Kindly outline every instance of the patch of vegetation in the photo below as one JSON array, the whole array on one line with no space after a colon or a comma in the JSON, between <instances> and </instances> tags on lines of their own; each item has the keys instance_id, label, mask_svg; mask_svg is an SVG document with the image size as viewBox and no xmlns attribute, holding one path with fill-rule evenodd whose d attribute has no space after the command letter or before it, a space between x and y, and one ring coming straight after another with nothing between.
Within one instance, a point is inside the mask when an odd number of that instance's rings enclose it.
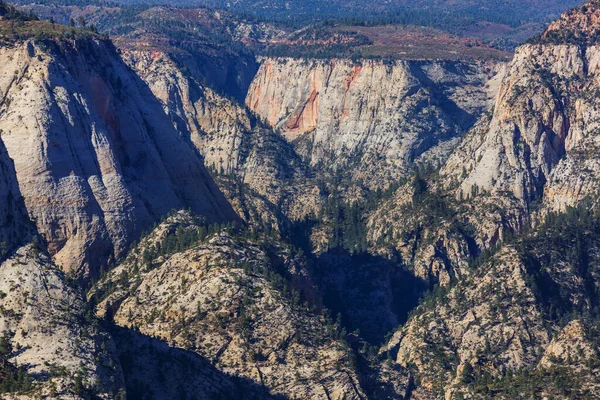
<instances>
[{"instance_id":1,"label":"patch of vegetation","mask_svg":"<svg viewBox=\"0 0 600 400\"><path fill-rule=\"evenodd\" d=\"M547 369L532 370L524 369L514 373L510 371L504 376L500 378L492 378L489 374L484 372L475 378L473 369L463 374L463 382L475 393L478 398L487 399L499 398L514 399L532 399L540 397L540 393L544 393L547 398L564 398L593 399L597 397L590 392L582 389L582 378L566 367L557 366Z\"/></svg>"},{"instance_id":2,"label":"patch of vegetation","mask_svg":"<svg viewBox=\"0 0 600 400\"><path fill-rule=\"evenodd\" d=\"M105 40L108 38L104 35L98 35L95 31L88 29L82 29L55 24L46 21L32 20L27 21L17 20L2 20L0 23L0 42L9 43L31 39L33 39L43 46L51 45L51 42L78 41L85 41L90 39Z\"/></svg>"},{"instance_id":3,"label":"patch of vegetation","mask_svg":"<svg viewBox=\"0 0 600 400\"><path fill-rule=\"evenodd\" d=\"M287 2L266 2L258 0L245 0L234 2L223 0L179 0L176 4L181 7L190 7L207 6L213 8L225 9L237 13L248 15L265 21L285 23L298 25L335 18L354 19L373 24L390 23L407 23L457 29L478 21L485 21L505 24L511 26L520 26L527 22L545 20L555 17L570 6L578 5L577 0L550 0L541 8L537 2L528 0L517 3L499 3L488 0L456 2L446 1L422 0L411 2L394 2L382 3L363 0L333 0L325 2L318 0L294 0ZM120 4L137 5L147 3L142 0L119 0ZM43 0L48 3L75 3L82 0ZM156 1L157 4L173 4L166 1Z\"/></svg>"},{"instance_id":4,"label":"patch of vegetation","mask_svg":"<svg viewBox=\"0 0 600 400\"><path fill-rule=\"evenodd\" d=\"M561 321L559 325L563 326L577 315L589 315L597 319L600 315L600 260L596 254L600 244L600 213L591 200L584 200L575 207L569 207L564 213L551 213L546 217L545 222L532 233L514 243L531 277L533 288L544 307L547 315L552 321ZM582 279L586 301L578 305L572 301L572 288L558 275L561 267Z\"/></svg>"},{"instance_id":5,"label":"patch of vegetation","mask_svg":"<svg viewBox=\"0 0 600 400\"><path fill-rule=\"evenodd\" d=\"M32 389L32 379L25 368L21 366L14 366L9 360L14 354L13 349L9 335L5 334L0 338L0 394L5 393L21 393L26 392Z\"/></svg>"}]
</instances>

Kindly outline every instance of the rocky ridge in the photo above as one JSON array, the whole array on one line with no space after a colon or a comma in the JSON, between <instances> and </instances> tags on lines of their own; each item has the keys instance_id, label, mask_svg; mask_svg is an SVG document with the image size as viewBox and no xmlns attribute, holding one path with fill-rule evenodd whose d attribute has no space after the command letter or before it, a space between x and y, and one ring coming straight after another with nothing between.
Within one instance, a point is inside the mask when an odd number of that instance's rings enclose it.
<instances>
[{"instance_id":1,"label":"rocky ridge","mask_svg":"<svg viewBox=\"0 0 600 400\"><path fill-rule=\"evenodd\" d=\"M531 398L537 395L560 398L592 398L597 395L598 342L593 338L598 327L597 306L598 281L596 196L597 192L596 143L596 45L594 40L596 4L592 3L566 14L538 39L519 48L503 79L493 111L483 117L467 135L437 176L419 177L399 190L393 198L370 218L375 233L381 227L378 220L391 215L397 220L396 229L372 236L376 240L388 233L387 243L411 256L418 275L431 276L444 287L436 290L415 310L406 325L397 331L385 350L394 354L397 364L414 372L416 384L414 398ZM426 249L416 244L415 226L419 236L431 239L420 242L432 247L440 264L418 254ZM432 225L423 215L423 198L435 207L437 223Z\"/></svg>"},{"instance_id":2,"label":"rocky ridge","mask_svg":"<svg viewBox=\"0 0 600 400\"><path fill-rule=\"evenodd\" d=\"M389 341L387 350L395 354L397 363L416 372L420 383L416 391L426 398L441 396L452 398L461 395L482 398L509 398L517 394L526 398L536 391L561 398L594 396L598 389L597 372L600 355L597 338L593 339L598 326L596 308L599 283L597 249L597 217L581 208L568 214L560 214L550 219L539 229L490 255L475 265L471 274L446 289L438 289L417 308L409 322ZM537 375L536 383L526 381ZM583 242L579 242L581 235L587 235Z\"/></svg>"},{"instance_id":3,"label":"rocky ridge","mask_svg":"<svg viewBox=\"0 0 600 400\"><path fill-rule=\"evenodd\" d=\"M133 250L126 261L99 283L97 290L99 315L110 315L118 325L135 329L146 335L171 343L176 347L196 352L207 358L222 371L242 376L268 388L274 394L305 398L363 398L363 393L352 365L353 352L344 341L337 338L341 327L312 311L309 303L302 303L302 298L314 300L313 286L301 259L278 245L237 236L218 230L212 233L199 226L189 214L178 213L161 224ZM199 238L179 250L168 252L168 243L184 242L186 237ZM152 250L163 256L151 257Z\"/></svg>"},{"instance_id":4,"label":"rocky ridge","mask_svg":"<svg viewBox=\"0 0 600 400\"><path fill-rule=\"evenodd\" d=\"M540 199L550 210L563 210L596 193L598 173L592 161L596 155L597 98L598 50L593 34L598 31L597 15L598 7L596 2L590 2L582 8L564 14L562 18L551 25L541 38L519 48L503 82L492 117L477 130L473 131L454 154L442 173L450 181L459 182L460 190L466 197L475 187L478 192L488 192L494 195L509 193L527 204ZM553 37L557 31L566 37Z\"/></svg>"},{"instance_id":5,"label":"rocky ridge","mask_svg":"<svg viewBox=\"0 0 600 400\"><path fill-rule=\"evenodd\" d=\"M151 51L122 51L125 61L141 76L158 99L174 125L185 139L197 150L237 212L246 222L280 232L289 228L290 222L300 220L318 211L321 201L321 194L308 167L289 145L270 129L264 126L242 105L202 82L198 74L190 73L188 67L182 64L168 52L156 48Z\"/></svg>"},{"instance_id":6,"label":"rocky ridge","mask_svg":"<svg viewBox=\"0 0 600 400\"><path fill-rule=\"evenodd\" d=\"M416 262L419 276L433 275L440 282L438 270L451 269L441 278L446 285L464 261L529 226L538 224L549 211L564 211L589 197L594 198L597 193L598 172L595 165L596 147L597 103L595 94L597 67L597 50L594 44L555 43L541 39L520 47L509 65L500 86L493 110L481 118L452 153L437 176L426 177L429 192L442 211L441 217L453 227L462 226L468 228L451 240L447 240L448 227L431 233L433 224L425 222L422 205L413 208L411 188L401 188L396 196L401 202L383 204L370 218L371 241L377 248L392 248L402 252L404 258ZM551 26L563 26L562 33L571 25L573 31L578 31L577 22L596 9L593 3L575 12L569 12ZM423 246L414 246L416 234L434 239ZM389 224L383 216L391 213L399 223ZM439 253L436 257L415 255L415 252Z\"/></svg>"}]
</instances>

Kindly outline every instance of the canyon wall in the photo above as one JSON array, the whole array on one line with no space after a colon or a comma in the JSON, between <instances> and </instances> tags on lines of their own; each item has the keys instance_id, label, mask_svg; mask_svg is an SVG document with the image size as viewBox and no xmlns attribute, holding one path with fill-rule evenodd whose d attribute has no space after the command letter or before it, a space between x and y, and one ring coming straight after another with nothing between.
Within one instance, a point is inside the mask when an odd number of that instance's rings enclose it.
<instances>
[{"instance_id":1,"label":"canyon wall","mask_svg":"<svg viewBox=\"0 0 600 400\"><path fill-rule=\"evenodd\" d=\"M128 69L109 42L87 40L55 42L24 41L0 48L0 90L3 94L0 116L1 140L8 156L12 161L18 186L29 216L48 243L48 247L56 262L67 270L75 270L85 275L97 272L100 267L121 256L130 244L140 233L173 209L190 208L214 222L233 220L236 216L204 167L201 159L189 144L181 138L151 92L139 78Z\"/></svg>"},{"instance_id":2,"label":"canyon wall","mask_svg":"<svg viewBox=\"0 0 600 400\"><path fill-rule=\"evenodd\" d=\"M371 187L384 186L405 173L414 161L424 160L441 163L457 140L491 104L497 79L492 78L502 69L496 64L421 61L402 61L388 62L364 60L357 63L347 60L329 60L263 59L259 71L250 88L246 101L247 106L260 118L295 144L297 151L314 167L332 171L345 169L354 179L363 179Z\"/></svg>"}]
</instances>

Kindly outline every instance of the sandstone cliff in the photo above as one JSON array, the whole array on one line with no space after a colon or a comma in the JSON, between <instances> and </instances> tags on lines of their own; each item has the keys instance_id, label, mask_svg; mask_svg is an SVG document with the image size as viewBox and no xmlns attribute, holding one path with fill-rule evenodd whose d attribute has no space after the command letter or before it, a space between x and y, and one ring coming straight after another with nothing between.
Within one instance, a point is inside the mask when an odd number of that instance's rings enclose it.
<instances>
[{"instance_id":1,"label":"sandstone cliff","mask_svg":"<svg viewBox=\"0 0 600 400\"><path fill-rule=\"evenodd\" d=\"M438 219L432 223L430 201L413 205L411 188L400 188L395 199L382 204L369 218L371 244L380 249L389 245L407 260L418 276L447 284L453 277L461 274L467 260L524 228L538 224L548 212L565 210L580 203L585 198L597 196L600 173L597 167L597 98L598 50L594 41L597 25L598 4L592 1L583 9L567 13L538 38L518 48L502 79L493 109L479 120L452 153L440 172L440 176L428 178L428 192L432 193ZM442 227L435 227L441 221Z\"/></svg>"},{"instance_id":2,"label":"sandstone cliff","mask_svg":"<svg viewBox=\"0 0 600 400\"><path fill-rule=\"evenodd\" d=\"M600 10L597 2L590 2L584 8L563 14L562 18L551 25L543 35L518 49L503 81L492 116L469 135L445 166L443 174L450 182L458 182L461 195L468 196L475 191L481 193L487 192L497 195L509 194L523 201L524 205L540 199L552 210L563 210L587 197L596 195L599 174L594 161L598 153L596 136L598 99L597 92L600 54L597 46L598 17Z\"/></svg>"},{"instance_id":3,"label":"sandstone cliff","mask_svg":"<svg viewBox=\"0 0 600 400\"><path fill-rule=\"evenodd\" d=\"M13 162L19 189L30 217L46 240L55 261L67 270L74 270L83 275L96 273L99 267L123 255L129 243L156 220L174 208L191 208L213 221L232 220L235 215L204 168L202 161L176 131L156 100L141 80L128 69L107 41L90 40L48 40L44 42L22 41L1 48L0 87L3 94L0 118L1 140L8 156Z\"/></svg>"},{"instance_id":4,"label":"sandstone cliff","mask_svg":"<svg viewBox=\"0 0 600 400\"><path fill-rule=\"evenodd\" d=\"M598 187L597 150L597 62L598 2L591 2L580 9L566 13L540 37L519 48L503 79L493 111L481 118L450 157L440 174L405 186L370 218L373 240L387 237L393 248L408 256L416 275L432 276L447 288L436 289L415 311L405 326L398 330L386 348L400 365L414 373L417 384L413 395L417 398L530 398L538 395L559 398L596 397L598 392L598 341L591 339L599 327L595 309L599 285L597 250L597 193ZM435 205L435 224L415 210L433 210L427 203ZM428 252L443 261L440 268L426 256ZM399 224L387 224L378 222L390 216Z\"/></svg>"},{"instance_id":5,"label":"sandstone cliff","mask_svg":"<svg viewBox=\"0 0 600 400\"><path fill-rule=\"evenodd\" d=\"M165 110L181 133L193 143L203 156L206 164L219 172L230 174L239 166L242 136L252 130L251 118L246 111L235 102L219 94L200 82L201 76L193 74L187 67L185 73L169 53L157 49L149 50L129 50L125 49L122 54L126 63L131 66L148 85L154 94L161 102Z\"/></svg>"},{"instance_id":6,"label":"sandstone cliff","mask_svg":"<svg viewBox=\"0 0 600 400\"><path fill-rule=\"evenodd\" d=\"M277 131L296 144L296 149L312 166L328 171L342 170L355 179L363 179L369 187L386 187L407 172L413 162L425 156L432 162L443 162L455 139L465 132L488 106L494 85L490 81L497 71L492 65L445 62L395 62L361 61L355 64L349 60L334 60L330 61L283 59L263 59L258 73L250 88L246 101L248 107Z\"/></svg>"}]
</instances>

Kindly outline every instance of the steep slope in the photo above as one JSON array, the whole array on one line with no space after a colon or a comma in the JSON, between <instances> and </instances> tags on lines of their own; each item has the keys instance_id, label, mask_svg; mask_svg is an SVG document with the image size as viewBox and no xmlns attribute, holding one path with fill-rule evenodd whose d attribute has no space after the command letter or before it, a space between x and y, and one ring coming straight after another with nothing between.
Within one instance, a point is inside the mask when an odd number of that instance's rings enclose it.
<instances>
[{"instance_id":1,"label":"steep slope","mask_svg":"<svg viewBox=\"0 0 600 400\"><path fill-rule=\"evenodd\" d=\"M431 285L447 285L464 275L470 275L469 262L488 249L493 248L528 226L530 222L527 215L523 213L521 203L512 197L490 196L479 194L475 197L463 198L456 198L455 193L443 190L439 176L435 174L424 177L417 175L406 184L397 189L392 197L378 204L375 210L366 216L367 238L371 252L390 258L399 258L411 273Z\"/></svg>"},{"instance_id":2,"label":"steep slope","mask_svg":"<svg viewBox=\"0 0 600 400\"><path fill-rule=\"evenodd\" d=\"M252 131L251 116L234 101L219 94L202 83L203 76L191 71L187 65L184 71L180 64L172 58L171 54L156 47L148 50L122 48L123 57L126 63L132 67L146 83L160 101L178 129L202 153L206 165L221 173L230 174L238 168L241 155L243 135Z\"/></svg>"},{"instance_id":3,"label":"steep slope","mask_svg":"<svg viewBox=\"0 0 600 400\"><path fill-rule=\"evenodd\" d=\"M67 270L74 270L81 275L95 274L102 265L123 255L129 243L156 220L174 208L191 208L211 221L233 220L236 216L204 168L201 160L174 128L158 102L143 83L121 60L110 43L94 38L67 39L64 32L65 38L44 40L17 40L1 48L0 86L3 96L0 118L1 140L14 164L18 184L30 217L46 240L56 262ZM54 33L49 23L25 24L23 30Z\"/></svg>"},{"instance_id":4,"label":"steep slope","mask_svg":"<svg viewBox=\"0 0 600 400\"><path fill-rule=\"evenodd\" d=\"M489 121L482 124L464 142L445 167L443 174L448 178L460 182L460 190L466 195L475 188L480 192L487 192L496 195L508 192L523 201L524 205L541 198L549 208L563 210L568 206L575 205L584 198L596 195L599 172L594 161L598 155L595 131L598 125L597 77L599 72L597 37L600 6L594 1L581 8L563 15L561 19L551 25L541 37L519 48L503 82L494 112Z\"/></svg>"},{"instance_id":5,"label":"steep slope","mask_svg":"<svg viewBox=\"0 0 600 400\"><path fill-rule=\"evenodd\" d=\"M371 243L381 252L400 251L405 260L409 260L418 276L448 283L455 276L461 275L468 260L528 226L537 224L542 216L551 211L563 211L589 197L596 198L598 191L597 143L598 107L597 85L598 55L596 42L598 2L591 2L582 8L566 13L542 35L519 48L502 81L492 112L483 115L448 159L438 177L431 176L421 180L430 202L414 201L414 187L406 186L398 190L395 200L383 204L369 219ZM428 218L433 214L440 218Z\"/></svg>"},{"instance_id":6,"label":"steep slope","mask_svg":"<svg viewBox=\"0 0 600 400\"><path fill-rule=\"evenodd\" d=\"M394 62L390 64L374 61L362 61L356 64L348 60L321 61L317 60L264 59L257 75L250 88L246 102L249 108L276 130L295 143L297 151L314 167L327 171L344 171L351 180L364 180L370 187L385 187L407 172L413 162L425 157L434 162L442 162L454 140L464 132L488 106L489 96L485 86L495 71L484 64L466 64L446 62Z\"/></svg>"},{"instance_id":7,"label":"steep slope","mask_svg":"<svg viewBox=\"0 0 600 400\"><path fill-rule=\"evenodd\" d=\"M117 35L114 39L124 60L145 82L160 102L176 128L187 142L197 150L237 212L245 221L268 231L281 232L288 230L292 221L304 218L319 209L320 193L311 179L310 172L304 162L296 155L291 146L258 121L239 101L245 98L248 87L258 68L257 62L249 49L256 46L260 38L278 34L270 31L275 29L265 24L250 24L232 15L205 9L181 9L165 7L154 7L135 14L133 18L123 18L127 10L107 11L103 18L91 13L91 19Z\"/></svg>"},{"instance_id":8,"label":"steep slope","mask_svg":"<svg viewBox=\"0 0 600 400\"><path fill-rule=\"evenodd\" d=\"M161 224L133 250L125 262L103 279L92 293L99 300L98 313L113 318L117 325L134 328L147 335L172 343L178 348L191 350L207 358L222 371L244 377L266 387L274 394L306 399L318 398L347 399L365 398L353 365L354 354L347 343L341 326L332 322L328 317L319 315L304 301L318 302L301 257L275 242L241 234L233 235L220 228L206 230L189 214L180 211Z\"/></svg>"},{"instance_id":9,"label":"steep slope","mask_svg":"<svg viewBox=\"0 0 600 400\"><path fill-rule=\"evenodd\" d=\"M417 383L413 395L417 398L596 398L599 394L598 370L600 349L597 342L599 281L597 195L598 191L597 146L597 38L600 3L593 1L579 9L566 13L541 36L518 49L502 83L494 110L480 120L449 159L439 176L416 177L370 218L374 241L387 236L395 248L415 257L425 268L416 268L415 273L444 271L435 278L445 287L436 289L413 313L406 325L398 330L386 348L394 357L398 365L413 372ZM443 262L440 269L420 255L429 245ZM377 221L387 217L398 221L395 227Z\"/></svg>"},{"instance_id":10,"label":"steep slope","mask_svg":"<svg viewBox=\"0 0 600 400\"><path fill-rule=\"evenodd\" d=\"M263 125L240 103L217 92L205 83L202 76L159 47L143 50L121 50L125 61L142 77L154 94L161 102L164 109L183 136L203 157L204 161L240 216L250 223L276 231L283 231L289 228L290 221L302 219L318 210L321 194L311 177L310 170L294 151L291 145Z\"/></svg>"},{"instance_id":11,"label":"steep slope","mask_svg":"<svg viewBox=\"0 0 600 400\"><path fill-rule=\"evenodd\" d=\"M597 398L600 394L600 258L600 216L594 207L599 174L596 150L596 32L600 3L596 1L567 14L543 35L520 49L507 71L492 64L433 61L380 61L265 59L247 97L247 108L205 81L199 65L187 69L177 46L151 41L161 18L186 17L185 36L192 34L198 15L215 23L215 15L158 8L147 14L153 28L151 36L138 24L134 35L147 46L136 51L122 44L121 54L140 80L120 60L113 48L96 36L71 40L71 29L62 32L64 40L9 40L0 51L0 88L7 94L1 110L0 165L0 194L12 200L0 208L1 236L9 251L30 234L25 208L46 240L57 262L67 260L88 270L120 257L137 235L172 208L193 210L173 212L94 285L87 299L104 322L99 326L63 273L33 245L18 250L0 267L0 329L19 351L0 351L0 378L28 369L31 373L17 382L28 395L89 395L167 398L202 397L335 399L398 398ZM212 223L236 219L203 167L202 158L251 229ZM307 256L267 230L257 229L257 222L288 229L288 238L311 254ZM491 94L502 81L494 109L488 112ZM44 372L55 375L54 363L67 369L45 382ZM415 308L416 301L426 288L436 288ZM25 24L30 37L43 22ZM391 339L382 339L390 329L396 330Z\"/></svg>"},{"instance_id":12,"label":"steep slope","mask_svg":"<svg viewBox=\"0 0 600 400\"><path fill-rule=\"evenodd\" d=\"M460 188L466 197L475 187L481 192L508 192L525 202L529 202L543 195L543 188L551 173L561 159L575 144L576 132L590 123L577 115L577 108L584 106L582 95L593 85L594 70L584 71L584 57L592 56L593 50L585 56L577 45L526 45L518 49L503 83L493 115L489 121L473 131L445 167L444 172L447 176L460 180ZM589 101L595 101L594 96L590 96Z\"/></svg>"}]
</instances>

